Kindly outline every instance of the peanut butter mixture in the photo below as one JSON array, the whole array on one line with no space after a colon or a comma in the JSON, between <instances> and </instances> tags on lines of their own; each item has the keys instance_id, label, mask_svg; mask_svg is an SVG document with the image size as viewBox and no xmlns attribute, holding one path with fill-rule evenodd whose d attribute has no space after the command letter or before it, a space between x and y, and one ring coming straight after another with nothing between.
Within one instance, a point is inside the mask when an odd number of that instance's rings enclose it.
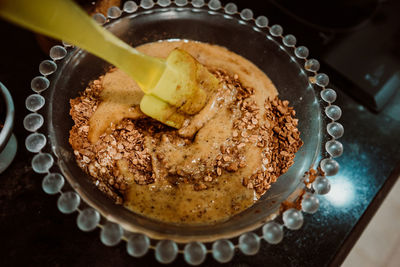
<instances>
[{"instance_id":1,"label":"peanut butter mixture","mask_svg":"<svg viewBox=\"0 0 400 267\"><path fill-rule=\"evenodd\" d=\"M188 52L209 69L220 80L220 88L200 113L187 120L182 128L177 130L164 125L142 114L138 105L143 94L135 82L119 69L113 69L89 84L80 97L71 100L71 115L75 123L70 132L70 140L79 166L91 176L96 186L118 203L137 213L160 221L182 224L198 224L211 223L226 220L249 207L272 186L278 177L287 171L294 161L295 154L302 144L293 108L289 107L289 102L278 99L276 89L266 75L250 62L236 54L218 46L190 41L162 42L145 44L137 49L152 56L166 57L172 49L178 47Z\"/></svg>"}]
</instances>

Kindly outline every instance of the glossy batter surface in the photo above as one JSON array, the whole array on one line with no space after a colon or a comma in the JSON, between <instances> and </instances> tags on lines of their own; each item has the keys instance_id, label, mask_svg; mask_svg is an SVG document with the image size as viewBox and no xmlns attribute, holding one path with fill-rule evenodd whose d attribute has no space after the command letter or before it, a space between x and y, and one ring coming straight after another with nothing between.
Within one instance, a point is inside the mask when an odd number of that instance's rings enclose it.
<instances>
[{"instance_id":1,"label":"glossy batter surface","mask_svg":"<svg viewBox=\"0 0 400 267\"><path fill-rule=\"evenodd\" d=\"M137 48L142 52L153 56L165 58L174 48L180 48L188 52L217 76L220 80L221 87L215 95L211 96L208 103L202 111L194 116L179 130L172 129L145 117L140 111L138 105L143 94L135 82L119 69L112 69L98 80L99 90L95 95L97 101L86 123L89 146L96 155L94 164L90 156L86 166L79 159L82 153L76 152L78 163L94 177L107 177L101 180L107 188L118 189L119 198L125 207L133 211L163 222L197 224L212 223L225 220L251 206L270 186L285 169L272 160L292 161L300 143L293 112L288 103L277 100L277 90L267 76L248 60L219 46L189 41L162 41L143 45ZM274 127L283 130L291 128L297 141L289 144L296 148L289 153L284 150L280 151L280 144L275 137ZM79 151L79 147L71 140L74 150ZM99 157L101 150L105 150L106 156ZM274 113L283 117L280 122ZM275 110L281 108L280 112Z\"/></svg>"}]
</instances>

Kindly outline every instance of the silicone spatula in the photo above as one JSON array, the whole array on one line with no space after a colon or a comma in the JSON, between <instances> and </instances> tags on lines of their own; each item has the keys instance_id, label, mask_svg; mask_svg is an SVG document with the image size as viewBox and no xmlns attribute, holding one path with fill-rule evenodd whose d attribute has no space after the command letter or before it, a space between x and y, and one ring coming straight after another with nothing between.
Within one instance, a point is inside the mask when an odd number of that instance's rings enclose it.
<instances>
[{"instance_id":1,"label":"silicone spatula","mask_svg":"<svg viewBox=\"0 0 400 267\"><path fill-rule=\"evenodd\" d=\"M204 105L208 96L201 84L211 84L211 91L219 83L210 72L203 73L205 68L187 53L181 50L174 50L166 60L148 56L141 53L100 26L77 5L70 0L43 0L39 1L23 0L0 0L0 16L6 19L29 29L73 44L107 61L125 72L134 79L146 94L140 106L144 113L173 127L180 128L185 117L197 113Z\"/></svg>"}]
</instances>

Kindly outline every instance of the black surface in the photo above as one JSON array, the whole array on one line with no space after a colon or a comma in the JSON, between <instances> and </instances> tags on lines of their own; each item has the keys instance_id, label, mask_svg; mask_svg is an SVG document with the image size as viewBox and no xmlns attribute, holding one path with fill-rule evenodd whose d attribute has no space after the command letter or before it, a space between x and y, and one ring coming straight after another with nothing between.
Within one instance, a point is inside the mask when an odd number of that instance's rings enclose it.
<instances>
[{"instance_id":1,"label":"black surface","mask_svg":"<svg viewBox=\"0 0 400 267\"><path fill-rule=\"evenodd\" d=\"M312 56L323 62L326 70L331 74L335 74L336 82L349 94L372 110L377 111L382 110L394 93L400 89L400 53L398 47L398 43L400 32L400 18L397 13L400 8L400 1L390 0L370 0L366 1L350 0L328 1L279 1L269 0L272 5L272 11L266 4L259 4L260 9L269 10L268 14L271 19L272 23L279 23L284 26L285 34L291 33L298 37L301 44L311 48Z\"/></svg>"},{"instance_id":2,"label":"black surface","mask_svg":"<svg viewBox=\"0 0 400 267\"><path fill-rule=\"evenodd\" d=\"M373 113L347 95L348 88L339 88L337 104L343 109L343 115L340 121L345 127L345 135L341 138L345 151L343 156L338 159L341 166L339 174L332 178L332 192L327 196L321 198L321 208L315 215L305 215L305 224L299 231L286 231L284 240L281 244L272 246L263 241L259 254L248 257L237 251L233 261L225 266L323 266L340 264L399 175L400 155L400 112L399 107L400 95L398 91L381 113ZM16 110L15 133L19 143L18 153L13 163L0 177L0 235L2 239L0 253L0 266L137 266L152 266L157 264L152 251L142 259L134 259L126 253L124 243L112 248L106 247L100 243L98 229L90 233L82 233L76 226L76 215L63 215L57 210L56 203L57 197L46 195L41 188L42 175L35 174L29 165L33 155L25 150L24 141L28 133L23 129L22 121L27 112L24 107L25 98L32 93L30 89L30 80L38 74L38 64L49 57L40 51L32 34L0 21L1 50L0 79L9 89L14 99ZM204 265L211 266L219 266L209 255ZM270 14L268 9L260 11L255 9L255 15ZM185 265L180 254L174 265ZM298 35L299 43L310 46ZM282 21L269 18L273 23ZM331 81L335 82L335 76L330 75ZM242 8L250 6L246 4Z\"/></svg>"}]
</instances>

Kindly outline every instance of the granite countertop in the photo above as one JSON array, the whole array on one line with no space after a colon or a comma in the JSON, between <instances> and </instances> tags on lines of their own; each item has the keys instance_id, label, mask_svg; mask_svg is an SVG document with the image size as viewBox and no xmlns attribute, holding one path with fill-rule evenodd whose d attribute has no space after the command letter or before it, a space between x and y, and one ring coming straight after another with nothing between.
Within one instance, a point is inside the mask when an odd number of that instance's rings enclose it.
<instances>
[{"instance_id":1,"label":"granite countertop","mask_svg":"<svg viewBox=\"0 0 400 267\"><path fill-rule=\"evenodd\" d=\"M24 143L28 132L23 129L22 122L27 112L25 108L25 98L32 93L30 86L31 79L39 74L38 66L41 61L49 57L39 50L34 34L0 21L0 34L3 38L1 43L0 80L10 91L15 102L16 116L14 131L19 144L17 155L10 167L0 175L0 235L2 239L0 254L0 266L21 266L25 265L56 266L88 266L157 265L152 251L142 258L136 259L128 256L124 243L112 248L104 246L100 241L98 229L89 233L81 232L76 225L76 214L64 215L59 212L56 206L57 196L46 195L41 189L42 175L34 173L30 165L33 155L25 150ZM343 115L340 121L345 127L345 134L340 140L344 146L344 155L338 159L341 167L339 174L331 178L332 186L331 193L320 198L320 209L315 215L305 215L305 224L299 231L286 231L283 242L277 245L269 245L263 240L259 254L252 256L246 256L237 251L233 260L224 266L257 266L263 264L271 266L320 266L337 265L341 263L365 227L396 180L400 172L400 111L396 103L400 103L400 91L384 110L377 114L368 110L339 89L337 103L342 109ZM220 266L209 255L204 264L208 266ZM180 254L174 265L186 265Z\"/></svg>"}]
</instances>

